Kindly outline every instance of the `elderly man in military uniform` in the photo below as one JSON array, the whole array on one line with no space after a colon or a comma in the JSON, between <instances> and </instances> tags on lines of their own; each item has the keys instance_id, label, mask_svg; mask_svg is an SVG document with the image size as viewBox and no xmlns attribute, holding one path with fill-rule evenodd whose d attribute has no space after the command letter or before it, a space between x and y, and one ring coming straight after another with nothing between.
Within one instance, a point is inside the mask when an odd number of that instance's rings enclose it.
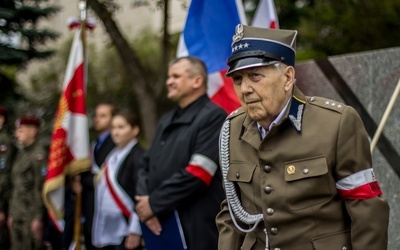
<instances>
[{"instance_id":1,"label":"elderly man in military uniform","mask_svg":"<svg viewBox=\"0 0 400 250\"><path fill-rule=\"evenodd\" d=\"M6 124L8 112L4 107L0 106L0 250L8 249L9 245L9 237L6 220L7 220L7 211L9 195L10 185L10 166L13 152L14 152L11 138L7 130Z\"/></svg>"},{"instance_id":2,"label":"elderly man in military uniform","mask_svg":"<svg viewBox=\"0 0 400 250\"><path fill-rule=\"evenodd\" d=\"M228 116L221 131L220 144L220 158L227 198L222 204L222 210L217 217L220 250L250 249L291 250L312 250L387 249L387 237L389 210L388 204L383 197L372 167L369 143L362 121L356 111L350 106L320 97L305 96L295 84L295 71L294 67L296 31L264 29L239 25L233 38L232 54L228 61L229 68L227 75L233 79L235 91L241 102L242 107Z\"/></svg>"},{"instance_id":3,"label":"elderly man in military uniform","mask_svg":"<svg viewBox=\"0 0 400 250\"><path fill-rule=\"evenodd\" d=\"M15 160L12 166L11 173L12 188L10 202L8 224L11 234L11 249L15 250L28 249L40 249L42 246L44 208L41 196L44 179L46 172L47 153L45 149L38 141L38 136L40 125L40 121L37 117L26 116L16 120L16 127L15 136L17 140L19 149L16 155Z\"/></svg>"}]
</instances>

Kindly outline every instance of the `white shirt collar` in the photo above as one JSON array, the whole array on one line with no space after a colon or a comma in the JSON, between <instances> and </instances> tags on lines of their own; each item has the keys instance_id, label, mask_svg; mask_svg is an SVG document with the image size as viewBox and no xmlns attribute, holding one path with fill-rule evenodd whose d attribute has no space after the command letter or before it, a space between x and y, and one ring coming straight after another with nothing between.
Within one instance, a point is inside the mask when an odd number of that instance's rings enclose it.
<instances>
[{"instance_id":1,"label":"white shirt collar","mask_svg":"<svg viewBox=\"0 0 400 250\"><path fill-rule=\"evenodd\" d=\"M110 155L110 163L112 163L118 165L125 159L127 155L133 147L137 144L138 140L136 139L135 139L130 142L123 148L115 148Z\"/></svg>"},{"instance_id":2,"label":"white shirt collar","mask_svg":"<svg viewBox=\"0 0 400 250\"><path fill-rule=\"evenodd\" d=\"M279 114L272 122L269 126L267 131L265 128L263 128L257 121L257 126L260 133L262 139L264 139L273 126L275 126L282 120L285 113L289 105L291 99L290 97L284 107Z\"/></svg>"}]
</instances>

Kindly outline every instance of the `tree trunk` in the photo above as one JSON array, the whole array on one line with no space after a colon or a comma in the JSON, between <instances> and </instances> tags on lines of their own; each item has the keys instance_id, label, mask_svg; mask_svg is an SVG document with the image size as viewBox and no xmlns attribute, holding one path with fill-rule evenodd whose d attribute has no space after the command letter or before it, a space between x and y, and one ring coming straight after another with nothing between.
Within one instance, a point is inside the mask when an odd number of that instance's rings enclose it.
<instances>
[{"instance_id":1,"label":"tree trunk","mask_svg":"<svg viewBox=\"0 0 400 250\"><path fill-rule=\"evenodd\" d=\"M155 88L155 95L160 98L162 94L163 95L164 84L167 77L168 66L170 59L171 61L170 42L170 35L168 30L169 24L169 0L164 0L163 3L163 24L162 22L163 30L163 34L161 46L162 57L161 60L162 62L160 68L161 70L160 79L158 83Z\"/></svg>"},{"instance_id":2,"label":"tree trunk","mask_svg":"<svg viewBox=\"0 0 400 250\"><path fill-rule=\"evenodd\" d=\"M147 143L151 143L153 137L155 132L155 128L157 120L157 114L156 101L155 97L151 95L147 89L145 77L144 77L146 70L141 64L134 50L130 46L127 41L123 36L112 16L111 12L103 4L96 0L87 0L88 7L91 7L103 23L122 61L126 68L127 74L130 80L131 84L128 88L135 93L136 97L140 99L138 102L139 104L140 116L142 123L142 131L144 131L145 138Z\"/></svg>"}]
</instances>

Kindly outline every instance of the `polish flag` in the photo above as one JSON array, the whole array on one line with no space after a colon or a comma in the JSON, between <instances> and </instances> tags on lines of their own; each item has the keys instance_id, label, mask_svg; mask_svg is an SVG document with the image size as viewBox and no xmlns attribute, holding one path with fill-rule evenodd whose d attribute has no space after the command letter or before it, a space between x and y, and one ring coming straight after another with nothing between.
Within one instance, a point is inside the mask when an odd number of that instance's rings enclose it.
<instances>
[{"instance_id":1,"label":"polish flag","mask_svg":"<svg viewBox=\"0 0 400 250\"><path fill-rule=\"evenodd\" d=\"M253 26L263 28L279 29L279 26L278 19L275 7L274 2L273 0L260 0L258 7L253 18L252 25Z\"/></svg>"},{"instance_id":2,"label":"polish flag","mask_svg":"<svg viewBox=\"0 0 400 250\"><path fill-rule=\"evenodd\" d=\"M208 94L211 100L223 108L229 113L241 106L240 103L234 91L232 79L224 77L227 70L227 60L231 53L231 45L236 26L240 23L247 24L245 17L242 2L241 0L192 0L189 9L184 29L181 35L178 47L177 57L188 56L188 55L195 56L203 60L207 67L209 75L208 80Z\"/></svg>"},{"instance_id":3,"label":"polish flag","mask_svg":"<svg viewBox=\"0 0 400 250\"><path fill-rule=\"evenodd\" d=\"M64 81L63 86L63 92L60 98L57 112L54 124L50 147L46 178L43 189L43 199L51 217L60 231L63 231L63 223L65 180L65 176L77 174L86 170L90 167L89 154L89 142L88 119L86 113L86 106L85 102L86 96L85 71L83 46L81 38L81 30L76 30L70 53Z\"/></svg>"}]
</instances>

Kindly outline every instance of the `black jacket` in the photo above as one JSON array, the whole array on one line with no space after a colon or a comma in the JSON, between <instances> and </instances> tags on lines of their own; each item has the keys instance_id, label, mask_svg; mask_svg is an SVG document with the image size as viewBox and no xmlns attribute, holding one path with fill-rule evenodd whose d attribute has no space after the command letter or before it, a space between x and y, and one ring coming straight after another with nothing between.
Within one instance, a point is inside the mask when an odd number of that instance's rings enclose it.
<instances>
[{"instance_id":1,"label":"black jacket","mask_svg":"<svg viewBox=\"0 0 400 250\"><path fill-rule=\"evenodd\" d=\"M182 111L177 109L170 112L163 116L158 125L156 134L150 148L143 158L143 164L139 174L137 193L141 195L149 195L149 203L155 215L161 220L170 214L174 208L178 210L186 241L189 250L217 249L218 232L215 223L215 218L219 210L220 203L224 198L221 175L219 166L209 185L185 170L194 154L202 154L218 165L218 139L221 127L226 117L225 111L210 101L208 97L204 95ZM178 118L174 118L178 113L182 113Z\"/></svg>"}]
</instances>

